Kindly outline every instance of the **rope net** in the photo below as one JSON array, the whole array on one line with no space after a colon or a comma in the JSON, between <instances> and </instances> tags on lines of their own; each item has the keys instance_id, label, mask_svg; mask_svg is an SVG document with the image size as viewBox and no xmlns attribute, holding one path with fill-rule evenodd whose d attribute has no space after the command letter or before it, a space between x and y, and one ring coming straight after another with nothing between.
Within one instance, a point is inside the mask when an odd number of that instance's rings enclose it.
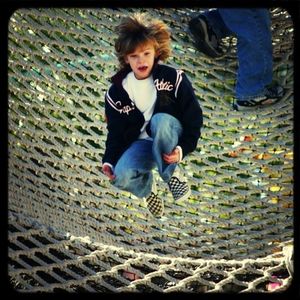
<instances>
[{"instance_id":1,"label":"rope net","mask_svg":"<svg viewBox=\"0 0 300 300\"><path fill-rule=\"evenodd\" d=\"M9 192L8 196L9 222L9 275L15 289L22 291L98 291L102 292L153 291L167 292L178 291L203 292L226 291L267 291L270 283L278 282L276 291L283 290L289 286L292 277L288 271L284 249L293 242L293 25L290 15L282 8L271 9L272 23L274 66L274 77L287 89L283 100L273 106L248 113L233 111L231 107L237 65L235 39L222 41L230 50L222 59L212 60L196 51L187 28L188 20L200 11L186 8L146 9L117 8L85 9L49 9L19 9L12 15L9 23L8 66L9 92L8 108L9 128ZM174 203L164 183L158 181L158 190L165 203L165 213L161 219L153 218L142 201L128 193L115 189L101 172L101 160L105 146L106 128L104 117L104 94L110 84L109 79L117 70L117 60L113 52L114 37L113 28L121 17L136 11L146 11L151 15L166 22L172 30L172 46L173 54L168 63L185 71L193 85L204 113L204 125L197 149L181 163L192 188L192 196L183 203Z\"/></svg>"}]
</instances>

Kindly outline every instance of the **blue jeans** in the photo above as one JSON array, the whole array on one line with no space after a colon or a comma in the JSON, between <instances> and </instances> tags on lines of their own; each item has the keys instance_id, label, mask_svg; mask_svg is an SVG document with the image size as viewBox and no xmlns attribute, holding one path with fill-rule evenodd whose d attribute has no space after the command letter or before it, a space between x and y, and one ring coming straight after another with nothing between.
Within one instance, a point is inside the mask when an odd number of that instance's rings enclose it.
<instances>
[{"instance_id":1,"label":"blue jeans","mask_svg":"<svg viewBox=\"0 0 300 300\"><path fill-rule=\"evenodd\" d=\"M218 38L222 38L235 35L237 39L237 46L238 68L236 88L236 97L241 100L248 100L254 97L264 95L266 86L272 82L273 70L272 36L271 31L271 21L268 9L217 9L204 12L204 14L211 25Z\"/></svg>"},{"instance_id":2,"label":"blue jeans","mask_svg":"<svg viewBox=\"0 0 300 300\"><path fill-rule=\"evenodd\" d=\"M152 140L148 139L140 139L133 142L127 150L123 154L118 161L115 167L114 172L116 176L115 180L112 182L114 186L131 193L138 197L145 197L150 194L153 180L152 170L157 167L160 176L165 182L169 181L177 165L176 163L172 164L167 164L163 161L162 156L163 153L169 153L178 145L178 139L182 132L182 127L179 121L174 117L168 114L162 113L157 113L152 117L150 125Z\"/></svg>"}]
</instances>

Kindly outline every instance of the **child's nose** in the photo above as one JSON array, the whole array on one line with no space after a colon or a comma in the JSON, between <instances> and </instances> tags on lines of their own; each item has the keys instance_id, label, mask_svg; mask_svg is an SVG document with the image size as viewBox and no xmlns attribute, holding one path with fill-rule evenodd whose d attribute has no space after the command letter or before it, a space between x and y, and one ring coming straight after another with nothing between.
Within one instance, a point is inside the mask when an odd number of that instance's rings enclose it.
<instances>
[{"instance_id":1,"label":"child's nose","mask_svg":"<svg viewBox=\"0 0 300 300\"><path fill-rule=\"evenodd\" d=\"M138 59L138 63L142 63L143 61L143 57L139 56Z\"/></svg>"}]
</instances>

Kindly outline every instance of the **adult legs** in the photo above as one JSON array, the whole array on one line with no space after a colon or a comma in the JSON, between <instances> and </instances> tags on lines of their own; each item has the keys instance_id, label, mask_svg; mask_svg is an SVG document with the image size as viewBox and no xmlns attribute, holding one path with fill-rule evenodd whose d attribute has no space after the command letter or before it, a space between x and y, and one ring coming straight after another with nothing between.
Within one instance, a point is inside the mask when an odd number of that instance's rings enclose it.
<instances>
[{"instance_id":1,"label":"adult legs","mask_svg":"<svg viewBox=\"0 0 300 300\"><path fill-rule=\"evenodd\" d=\"M265 92L265 87L272 82L273 66L272 46L271 25L270 15L268 9L220 9L219 12L228 28L236 34L237 38L237 52L239 64L237 77L236 92L237 99L246 100L254 97L263 95Z\"/></svg>"},{"instance_id":2,"label":"adult legs","mask_svg":"<svg viewBox=\"0 0 300 300\"><path fill-rule=\"evenodd\" d=\"M218 9L218 10L208 11L205 15L217 35L221 38L228 35L232 32L236 35L237 39L238 70L236 88L236 97L241 100L249 100L255 97L261 96L265 94L265 87L272 82L273 68L272 43L271 24L270 15L268 9ZM223 25L221 21L223 19Z\"/></svg>"}]
</instances>

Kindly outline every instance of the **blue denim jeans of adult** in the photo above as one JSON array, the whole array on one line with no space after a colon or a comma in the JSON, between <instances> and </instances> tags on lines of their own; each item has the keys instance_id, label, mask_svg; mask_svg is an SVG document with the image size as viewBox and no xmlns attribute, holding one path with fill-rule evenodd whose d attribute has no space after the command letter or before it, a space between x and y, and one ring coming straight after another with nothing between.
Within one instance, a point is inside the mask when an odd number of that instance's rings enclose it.
<instances>
[{"instance_id":1,"label":"blue denim jeans of adult","mask_svg":"<svg viewBox=\"0 0 300 300\"><path fill-rule=\"evenodd\" d=\"M182 127L179 121L174 117L165 113L157 113L152 117L150 125L151 131L151 139L139 139L132 143L128 149L123 154L118 161L115 167L114 172L116 176L115 180L112 182L114 186L131 193L138 197L147 197L151 192L153 177L152 169L156 168L162 180L168 183L177 165L176 163L172 164L167 164L163 161L162 156L163 153L170 153L177 145L179 136L181 135Z\"/></svg>"},{"instance_id":2,"label":"blue denim jeans of adult","mask_svg":"<svg viewBox=\"0 0 300 300\"><path fill-rule=\"evenodd\" d=\"M273 63L272 42L271 23L270 14L268 9L251 9L228 8L224 9L217 9L203 12L218 38L223 38L229 36L236 36L237 40L237 46L238 68L236 87L236 97L241 100L248 100L254 97L264 95L266 86L272 82L273 72Z\"/></svg>"}]
</instances>

